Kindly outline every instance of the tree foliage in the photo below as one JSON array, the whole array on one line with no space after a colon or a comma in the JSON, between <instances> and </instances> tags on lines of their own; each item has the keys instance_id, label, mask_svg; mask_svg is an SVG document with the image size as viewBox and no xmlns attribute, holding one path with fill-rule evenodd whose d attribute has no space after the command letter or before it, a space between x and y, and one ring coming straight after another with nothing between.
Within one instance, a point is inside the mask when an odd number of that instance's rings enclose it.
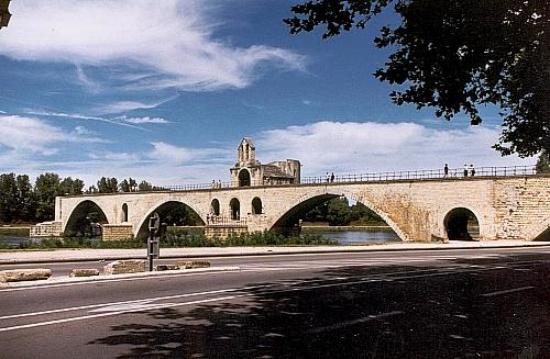
<instances>
[{"instance_id":1,"label":"tree foliage","mask_svg":"<svg viewBox=\"0 0 550 359\"><path fill-rule=\"evenodd\" d=\"M361 203L357 203L350 206L346 197L339 198L334 198L315 207L304 215L303 220L309 222L326 222L332 226L343 226L353 224L361 225L384 224L384 221L377 214Z\"/></svg>"},{"instance_id":2,"label":"tree foliage","mask_svg":"<svg viewBox=\"0 0 550 359\"><path fill-rule=\"evenodd\" d=\"M97 188L99 193L113 193L118 192L118 181L115 177L111 178L101 177L99 181L97 183Z\"/></svg>"},{"instance_id":3,"label":"tree foliage","mask_svg":"<svg viewBox=\"0 0 550 359\"><path fill-rule=\"evenodd\" d=\"M59 196L83 194L84 184L83 180L67 177L62 179L57 173L45 173L38 176L35 181L34 187L31 183L28 175L17 175L13 173L0 174L0 223L9 223L24 222L29 223L53 220L55 212L55 198ZM98 187L92 185L86 190L87 194L100 192L107 193L116 192L119 188L117 179L103 177L97 182ZM153 190L157 188L143 180L138 186L136 180L130 178L122 181L120 185L120 191L132 192L138 190ZM193 222L197 219L189 215L188 222Z\"/></svg>"},{"instance_id":4,"label":"tree foliage","mask_svg":"<svg viewBox=\"0 0 550 359\"><path fill-rule=\"evenodd\" d=\"M543 150L550 151L550 2L546 0L310 0L292 7L295 17L284 19L293 34L324 27L323 38L329 38L356 28L364 28L372 17L391 5L402 21L395 27L383 26L375 40L376 47L394 49L384 67L373 73L379 80L409 87L404 90L393 91L390 95L395 104L413 103L418 109L428 106L435 108L437 116L449 120L462 111L469 116L471 124L481 124L480 107L491 103L502 108L503 128L499 143L493 146L504 155L516 152L521 156L532 156Z\"/></svg>"},{"instance_id":5,"label":"tree foliage","mask_svg":"<svg viewBox=\"0 0 550 359\"><path fill-rule=\"evenodd\" d=\"M538 160L536 166L537 173L550 173L550 152L544 151L540 154L540 155Z\"/></svg>"}]
</instances>

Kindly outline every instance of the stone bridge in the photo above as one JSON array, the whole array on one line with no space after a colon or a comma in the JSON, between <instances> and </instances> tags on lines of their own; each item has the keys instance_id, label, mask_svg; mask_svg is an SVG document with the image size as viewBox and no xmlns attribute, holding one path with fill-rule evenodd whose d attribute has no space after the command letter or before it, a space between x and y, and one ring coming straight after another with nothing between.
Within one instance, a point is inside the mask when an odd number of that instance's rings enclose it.
<instances>
[{"instance_id":1,"label":"stone bridge","mask_svg":"<svg viewBox=\"0 0 550 359\"><path fill-rule=\"evenodd\" d=\"M335 183L296 184L204 189L180 191L165 191L83 195L57 197L55 209L55 223L61 232L70 230L90 208L99 208L104 218L104 228L121 229L123 233L142 238L146 235L148 216L170 203L184 204L197 213L211 233L223 234L226 229L233 233L272 230L287 231L295 227L301 215L318 204L335 197L344 196L362 203L383 218L403 241L424 241L452 239L467 230L475 239L486 240L511 239L521 240L550 239L550 175L526 175L507 177L486 177L448 178L413 180L365 181Z\"/></svg>"}]
</instances>

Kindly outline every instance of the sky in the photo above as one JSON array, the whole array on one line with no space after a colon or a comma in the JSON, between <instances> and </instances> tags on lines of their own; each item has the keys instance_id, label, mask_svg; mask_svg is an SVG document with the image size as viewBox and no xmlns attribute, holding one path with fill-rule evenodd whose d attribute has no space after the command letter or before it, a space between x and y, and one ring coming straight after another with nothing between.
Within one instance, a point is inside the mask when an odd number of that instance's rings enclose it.
<instances>
[{"instance_id":1,"label":"sky","mask_svg":"<svg viewBox=\"0 0 550 359\"><path fill-rule=\"evenodd\" d=\"M397 88L373 78L372 73L386 62L389 50L375 49L372 41L380 26L395 24L398 19L390 10L381 14L364 31L354 31L330 40L322 40L319 32L291 36L282 19L291 15L290 7L299 0L100 0L15 0L9 5L12 18L8 27L0 30L0 172L26 173L33 177L45 172L80 178L92 186L101 176L144 179L159 185L207 183L214 179L229 180L229 168L236 162L236 149L241 137L248 136L255 140L258 159L263 162L291 158L302 161L302 176L315 176L330 172L338 174L441 168L446 162L451 167L462 167L465 163L480 166L533 165L537 159L521 159L515 156L502 157L490 147L498 141L501 121L496 108L480 108L485 122L479 126L471 127L464 115L449 122L435 117L433 109L418 110L412 105L397 106L390 101L389 93Z\"/></svg>"}]
</instances>

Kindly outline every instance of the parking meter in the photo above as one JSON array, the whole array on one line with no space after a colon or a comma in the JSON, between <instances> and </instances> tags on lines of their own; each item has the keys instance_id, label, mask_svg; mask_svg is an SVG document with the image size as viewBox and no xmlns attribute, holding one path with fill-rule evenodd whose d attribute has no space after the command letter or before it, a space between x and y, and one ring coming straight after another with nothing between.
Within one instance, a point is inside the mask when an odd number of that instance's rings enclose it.
<instances>
[{"instance_id":1,"label":"parking meter","mask_svg":"<svg viewBox=\"0 0 550 359\"><path fill-rule=\"evenodd\" d=\"M159 258L159 254L160 240L163 230L163 226L160 222L160 217L156 211L149 219L149 223L148 227L149 229L149 234L147 242L147 255L149 263L149 270L152 271L153 269L153 259Z\"/></svg>"}]
</instances>

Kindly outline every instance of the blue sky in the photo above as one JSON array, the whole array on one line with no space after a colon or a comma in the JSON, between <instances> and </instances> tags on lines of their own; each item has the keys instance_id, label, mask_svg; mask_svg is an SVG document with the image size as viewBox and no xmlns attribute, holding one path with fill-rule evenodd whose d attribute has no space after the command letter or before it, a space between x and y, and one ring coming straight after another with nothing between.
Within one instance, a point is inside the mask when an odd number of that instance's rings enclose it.
<instances>
[{"instance_id":1,"label":"blue sky","mask_svg":"<svg viewBox=\"0 0 550 359\"><path fill-rule=\"evenodd\" d=\"M235 161L236 147L241 137L252 136L255 140L259 159L265 162L287 158L301 159L305 176L333 171L342 173L437 168L448 162L451 167L472 163L477 166L534 164L535 159L502 158L490 147L498 138L500 120L495 109L481 109L485 117L484 125L472 128L462 116L450 122L435 119L432 109L418 111L412 106L394 106L387 95L394 87L376 80L371 74L384 63L389 51L374 48L371 41L379 27L397 21L391 12L383 13L366 30L352 32L331 40L322 40L319 33L291 36L282 21L295 1L277 0L213 0L209 1L141 0L96 1L86 0L18 0L11 3L12 21L0 33L0 170L36 175L45 171L55 171L64 176L80 177L92 185L100 176L132 177L162 184L201 182L228 178L228 169Z\"/></svg>"}]
</instances>

